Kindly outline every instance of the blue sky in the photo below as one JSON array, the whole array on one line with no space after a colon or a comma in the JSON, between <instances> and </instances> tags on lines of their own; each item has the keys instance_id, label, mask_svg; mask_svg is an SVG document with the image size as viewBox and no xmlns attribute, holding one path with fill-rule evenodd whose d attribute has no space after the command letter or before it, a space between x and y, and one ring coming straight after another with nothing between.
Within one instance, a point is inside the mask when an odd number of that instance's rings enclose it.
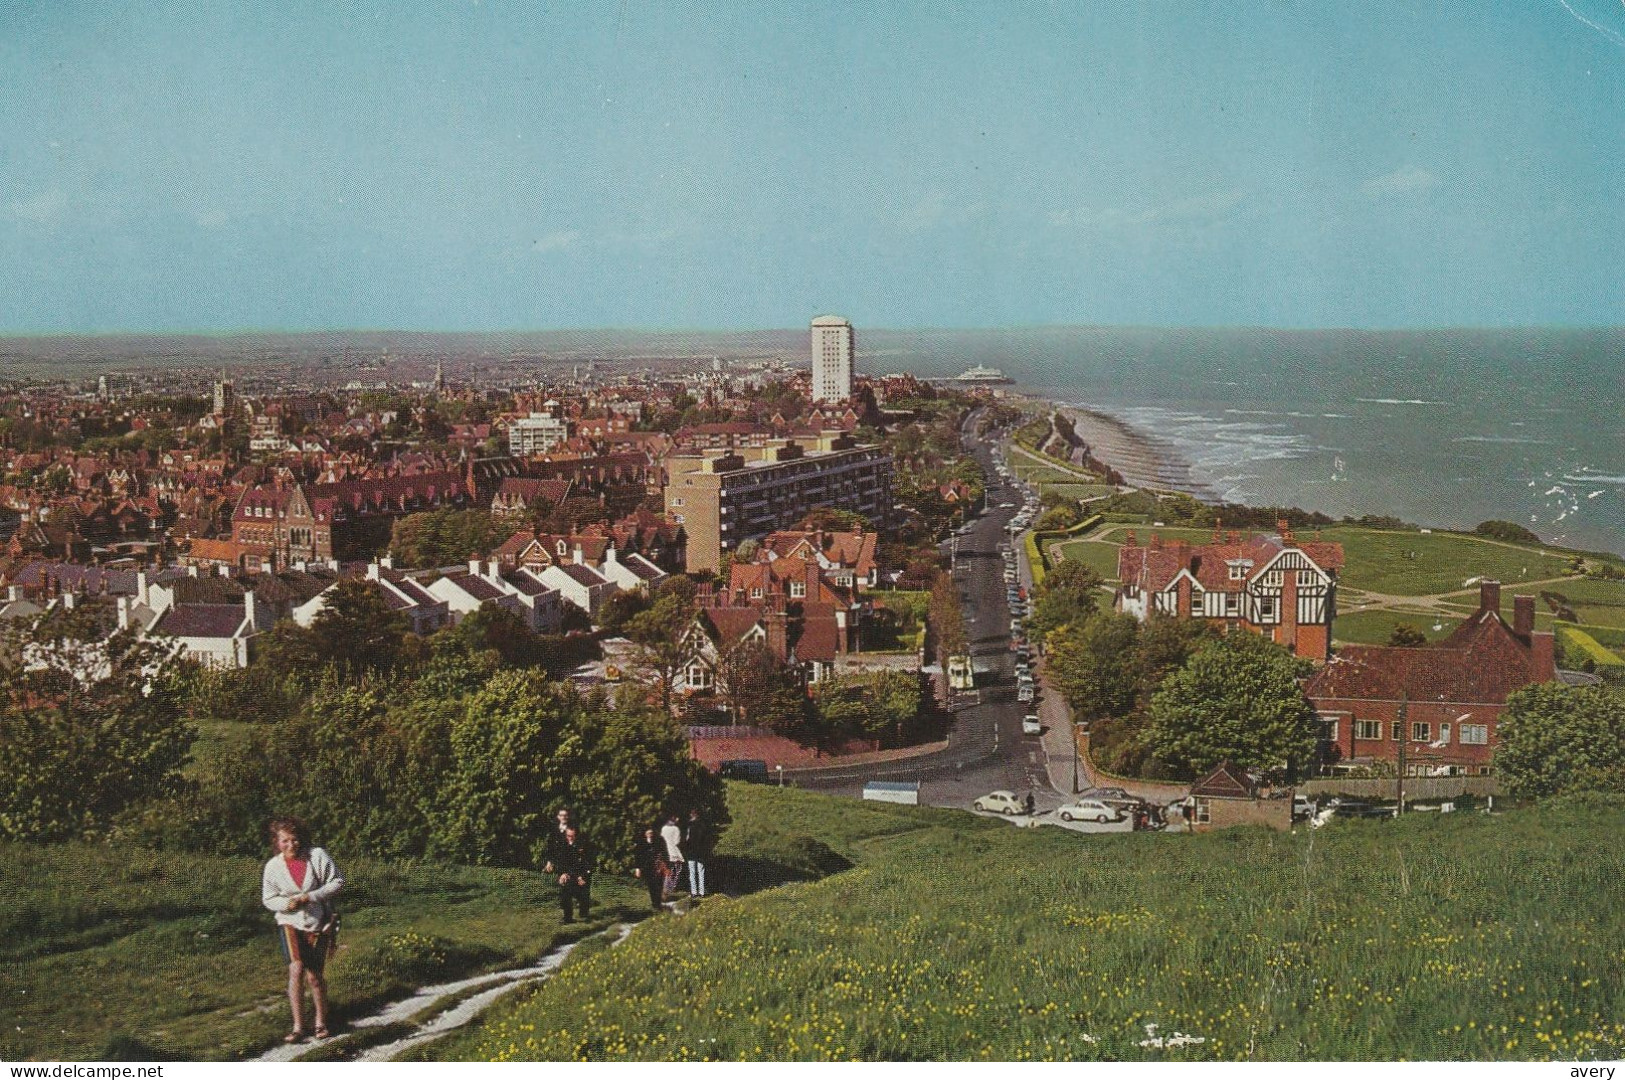
<instances>
[{"instance_id":1,"label":"blue sky","mask_svg":"<svg viewBox=\"0 0 1625 1080\"><path fill-rule=\"evenodd\" d=\"M1625 324L1625 1L1521 0L1513 4L1071 3L781 5L777 3L114 4L0 3L0 332L393 328L435 330L796 327L821 310L888 327L1066 324L1390 326Z\"/></svg>"}]
</instances>

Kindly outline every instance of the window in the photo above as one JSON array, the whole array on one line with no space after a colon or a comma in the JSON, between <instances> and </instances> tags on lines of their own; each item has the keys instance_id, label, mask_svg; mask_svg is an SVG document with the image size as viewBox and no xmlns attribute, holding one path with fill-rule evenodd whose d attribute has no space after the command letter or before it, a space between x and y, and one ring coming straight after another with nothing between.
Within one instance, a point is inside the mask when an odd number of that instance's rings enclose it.
<instances>
[{"instance_id":1,"label":"window","mask_svg":"<svg viewBox=\"0 0 1625 1080\"><path fill-rule=\"evenodd\" d=\"M760 599L763 595L763 589L759 586L751 587L750 593L751 599Z\"/></svg>"},{"instance_id":2,"label":"window","mask_svg":"<svg viewBox=\"0 0 1625 1080\"><path fill-rule=\"evenodd\" d=\"M1402 741L1402 723L1399 721L1392 721L1390 727L1390 739L1393 741Z\"/></svg>"},{"instance_id":3,"label":"window","mask_svg":"<svg viewBox=\"0 0 1625 1080\"><path fill-rule=\"evenodd\" d=\"M1300 586L1312 586L1318 583L1318 577L1314 570L1301 569L1297 571L1297 584Z\"/></svg>"},{"instance_id":4,"label":"window","mask_svg":"<svg viewBox=\"0 0 1625 1080\"><path fill-rule=\"evenodd\" d=\"M1244 580L1246 575L1246 566L1238 564L1231 564L1229 567L1229 580Z\"/></svg>"},{"instance_id":5,"label":"window","mask_svg":"<svg viewBox=\"0 0 1625 1080\"><path fill-rule=\"evenodd\" d=\"M1240 606L1241 598L1239 594L1228 594L1225 598L1225 614L1232 616L1240 615Z\"/></svg>"},{"instance_id":6,"label":"window","mask_svg":"<svg viewBox=\"0 0 1625 1080\"><path fill-rule=\"evenodd\" d=\"M686 680L689 687L693 689L706 689L712 687L712 676L710 670L702 664L691 664L687 671Z\"/></svg>"},{"instance_id":7,"label":"window","mask_svg":"<svg viewBox=\"0 0 1625 1080\"><path fill-rule=\"evenodd\" d=\"M1204 824L1210 823L1211 818L1210 809L1210 800L1206 798L1197 798L1195 801L1195 823Z\"/></svg>"},{"instance_id":8,"label":"window","mask_svg":"<svg viewBox=\"0 0 1625 1080\"><path fill-rule=\"evenodd\" d=\"M1441 723L1439 727L1439 737L1438 741L1442 743L1449 743L1451 735L1451 723Z\"/></svg>"},{"instance_id":9,"label":"window","mask_svg":"<svg viewBox=\"0 0 1625 1080\"><path fill-rule=\"evenodd\" d=\"M1275 612L1275 602L1273 598L1260 598L1258 602L1258 611L1260 620L1266 620L1273 619Z\"/></svg>"},{"instance_id":10,"label":"window","mask_svg":"<svg viewBox=\"0 0 1625 1080\"><path fill-rule=\"evenodd\" d=\"M1459 742L1464 745L1488 745L1488 726L1484 724L1465 724L1460 724L1459 737Z\"/></svg>"},{"instance_id":11,"label":"window","mask_svg":"<svg viewBox=\"0 0 1625 1080\"><path fill-rule=\"evenodd\" d=\"M1355 738L1361 740L1380 740L1382 736L1380 720L1360 720L1356 719L1354 723L1354 730Z\"/></svg>"},{"instance_id":12,"label":"window","mask_svg":"<svg viewBox=\"0 0 1625 1080\"><path fill-rule=\"evenodd\" d=\"M790 581L789 593L792 598L801 598L805 597L807 592L806 583L803 581Z\"/></svg>"},{"instance_id":13,"label":"window","mask_svg":"<svg viewBox=\"0 0 1625 1080\"><path fill-rule=\"evenodd\" d=\"M1336 742L1338 735L1338 720L1334 718L1323 717L1319 719L1320 729L1320 737L1323 741Z\"/></svg>"},{"instance_id":14,"label":"window","mask_svg":"<svg viewBox=\"0 0 1625 1080\"><path fill-rule=\"evenodd\" d=\"M681 506L685 505L683 497L678 496L673 498L673 506Z\"/></svg>"},{"instance_id":15,"label":"window","mask_svg":"<svg viewBox=\"0 0 1625 1080\"><path fill-rule=\"evenodd\" d=\"M1414 742L1426 742L1431 741L1431 724L1427 722L1411 722L1411 740Z\"/></svg>"}]
</instances>

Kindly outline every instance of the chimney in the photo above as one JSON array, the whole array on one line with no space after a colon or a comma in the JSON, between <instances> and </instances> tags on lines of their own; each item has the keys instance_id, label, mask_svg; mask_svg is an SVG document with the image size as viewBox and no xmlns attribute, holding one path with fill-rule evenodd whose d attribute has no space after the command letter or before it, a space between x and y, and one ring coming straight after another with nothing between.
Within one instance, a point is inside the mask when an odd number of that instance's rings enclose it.
<instances>
[{"instance_id":1,"label":"chimney","mask_svg":"<svg viewBox=\"0 0 1625 1080\"><path fill-rule=\"evenodd\" d=\"M365 579L371 581L376 581L380 580L380 563L377 559L365 565Z\"/></svg>"},{"instance_id":2,"label":"chimney","mask_svg":"<svg viewBox=\"0 0 1625 1080\"><path fill-rule=\"evenodd\" d=\"M64 610L71 611L75 609L77 598L75 593L71 590L65 590L61 593L62 605Z\"/></svg>"},{"instance_id":3,"label":"chimney","mask_svg":"<svg viewBox=\"0 0 1625 1080\"><path fill-rule=\"evenodd\" d=\"M1519 595L1514 597L1514 617L1513 628L1514 632L1521 636L1527 637L1533 634L1535 619L1535 597L1526 595Z\"/></svg>"},{"instance_id":4,"label":"chimney","mask_svg":"<svg viewBox=\"0 0 1625 1080\"><path fill-rule=\"evenodd\" d=\"M1150 535L1149 546L1152 551L1161 550L1162 543L1159 534L1154 532Z\"/></svg>"},{"instance_id":5,"label":"chimney","mask_svg":"<svg viewBox=\"0 0 1625 1080\"><path fill-rule=\"evenodd\" d=\"M387 552L377 560L378 564L384 568L394 569L393 555Z\"/></svg>"},{"instance_id":6,"label":"chimney","mask_svg":"<svg viewBox=\"0 0 1625 1080\"><path fill-rule=\"evenodd\" d=\"M1125 542L1125 546L1130 547L1137 547L1138 543L1136 533L1131 529L1126 532Z\"/></svg>"},{"instance_id":7,"label":"chimney","mask_svg":"<svg viewBox=\"0 0 1625 1080\"><path fill-rule=\"evenodd\" d=\"M221 564L216 567L218 575L222 577L231 577L231 568L225 564Z\"/></svg>"},{"instance_id":8,"label":"chimney","mask_svg":"<svg viewBox=\"0 0 1625 1080\"><path fill-rule=\"evenodd\" d=\"M471 556L468 562L468 570L470 575L477 577L482 576L482 560L477 556Z\"/></svg>"},{"instance_id":9,"label":"chimney","mask_svg":"<svg viewBox=\"0 0 1625 1080\"><path fill-rule=\"evenodd\" d=\"M788 616L779 604L765 614L766 630L766 644L773 655L781 661L788 660Z\"/></svg>"},{"instance_id":10,"label":"chimney","mask_svg":"<svg viewBox=\"0 0 1625 1080\"><path fill-rule=\"evenodd\" d=\"M1481 603L1480 610L1498 613L1500 609L1500 582L1484 578L1480 583L1481 597Z\"/></svg>"},{"instance_id":11,"label":"chimney","mask_svg":"<svg viewBox=\"0 0 1625 1080\"><path fill-rule=\"evenodd\" d=\"M129 630L131 623L131 598L127 596L119 596L116 600L118 627L120 631Z\"/></svg>"},{"instance_id":12,"label":"chimney","mask_svg":"<svg viewBox=\"0 0 1625 1080\"><path fill-rule=\"evenodd\" d=\"M584 565L585 563L583 547L578 541L573 548L573 562L577 565Z\"/></svg>"},{"instance_id":13,"label":"chimney","mask_svg":"<svg viewBox=\"0 0 1625 1080\"><path fill-rule=\"evenodd\" d=\"M199 576L198 567L194 564L189 564L187 568L188 577L196 578Z\"/></svg>"},{"instance_id":14,"label":"chimney","mask_svg":"<svg viewBox=\"0 0 1625 1080\"><path fill-rule=\"evenodd\" d=\"M244 606L250 632L258 631L258 606L253 590L247 590L244 595Z\"/></svg>"}]
</instances>

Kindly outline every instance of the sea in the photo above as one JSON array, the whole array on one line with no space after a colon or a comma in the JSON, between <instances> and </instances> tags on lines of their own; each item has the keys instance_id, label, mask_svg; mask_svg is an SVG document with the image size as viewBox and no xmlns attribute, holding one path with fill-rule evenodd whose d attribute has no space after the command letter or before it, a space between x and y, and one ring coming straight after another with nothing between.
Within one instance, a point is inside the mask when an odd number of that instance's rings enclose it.
<instances>
[{"instance_id":1,"label":"sea","mask_svg":"<svg viewBox=\"0 0 1625 1080\"><path fill-rule=\"evenodd\" d=\"M1292 505L1337 516L1390 515L1425 527L1467 528L1487 519L1512 520L1555 544L1625 553L1625 328L1451 329L1416 331L1058 327L982 330L886 330L857 327L857 367L870 375L904 371L948 378L978 364L1001 368L1022 391L1111 414L1157 439L1179 459L1204 497L1256 505ZM285 357L314 358L348 374L365 356L370 378L430 378L438 355L512 369L519 378L534 378L531 367L599 361L603 377L646 369L650 360L709 367L714 356L736 361L804 358L808 342L805 328L740 332L559 331L509 334L348 333L190 338L0 339L0 376L62 370L88 378L126 364L178 366L228 364L239 379Z\"/></svg>"},{"instance_id":2,"label":"sea","mask_svg":"<svg viewBox=\"0 0 1625 1080\"><path fill-rule=\"evenodd\" d=\"M1252 505L1292 505L1336 515L1388 514L1424 526L1465 529L1490 518L1517 522L1553 544L1625 553L1625 329L1477 329L1391 332L1341 330L1062 328L985 331L859 331L860 369L948 376L978 364L1000 368L1024 391L1108 413L1171 444L1207 496Z\"/></svg>"}]
</instances>

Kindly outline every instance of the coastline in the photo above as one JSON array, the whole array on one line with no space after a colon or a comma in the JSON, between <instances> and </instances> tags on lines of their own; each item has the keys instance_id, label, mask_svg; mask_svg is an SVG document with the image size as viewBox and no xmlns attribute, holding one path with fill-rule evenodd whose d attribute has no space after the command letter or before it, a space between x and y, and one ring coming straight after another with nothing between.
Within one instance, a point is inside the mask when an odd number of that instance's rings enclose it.
<instances>
[{"instance_id":1,"label":"coastline","mask_svg":"<svg viewBox=\"0 0 1625 1080\"><path fill-rule=\"evenodd\" d=\"M1088 448L1092 456L1120 474L1125 482L1132 487L1168 490L1188 494L1204 502L1217 503L1221 501L1213 490L1193 475L1191 466L1170 439L1139 429L1121 418L1095 407L1040 399L1071 421L1078 437Z\"/></svg>"}]
</instances>

